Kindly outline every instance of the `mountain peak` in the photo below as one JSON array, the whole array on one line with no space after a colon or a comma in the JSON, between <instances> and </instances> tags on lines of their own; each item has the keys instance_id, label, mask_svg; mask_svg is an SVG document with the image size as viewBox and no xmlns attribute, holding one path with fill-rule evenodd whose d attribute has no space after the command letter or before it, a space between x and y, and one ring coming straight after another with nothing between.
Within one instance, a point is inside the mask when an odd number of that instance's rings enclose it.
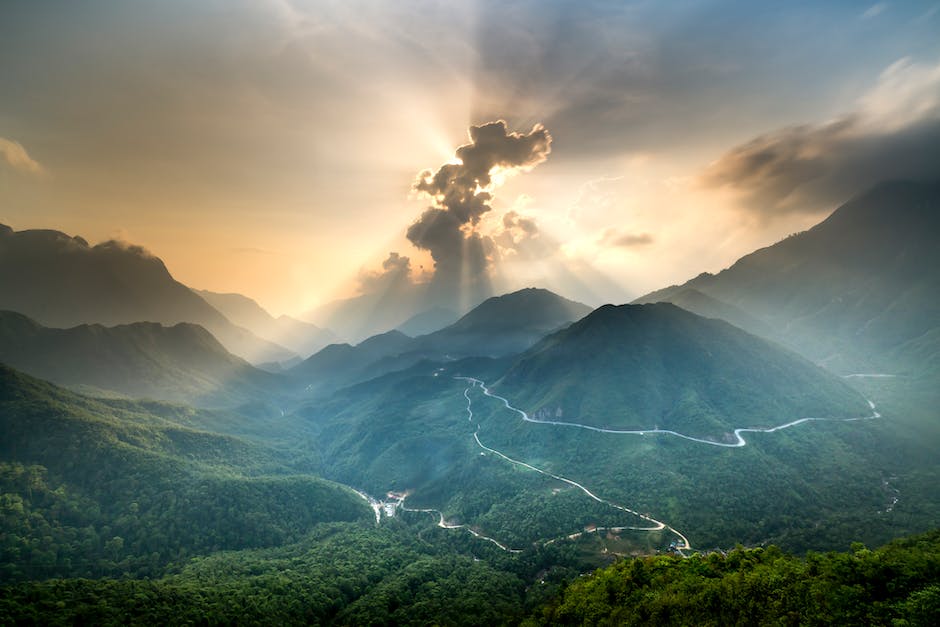
<instances>
[{"instance_id":1,"label":"mountain peak","mask_svg":"<svg viewBox=\"0 0 940 627\"><path fill-rule=\"evenodd\" d=\"M500 330L518 327L521 323L534 330L538 329L548 332L588 314L592 309L586 305L566 299L546 289L530 287L513 292L489 298L465 315L452 325L441 331L460 332L480 332Z\"/></svg>"},{"instance_id":2,"label":"mountain peak","mask_svg":"<svg viewBox=\"0 0 940 627\"><path fill-rule=\"evenodd\" d=\"M728 437L734 427L771 425L806 416L859 416L867 409L864 400L841 380L795 354L719 320L703 318L667 302L637 305L605 305L563 330L547 337L517 358L497 384L516 405L531 413L547 413L571 421L602 428L652 429L657 426L690 435L720 439Z\"/></svg>"}]
</instances>

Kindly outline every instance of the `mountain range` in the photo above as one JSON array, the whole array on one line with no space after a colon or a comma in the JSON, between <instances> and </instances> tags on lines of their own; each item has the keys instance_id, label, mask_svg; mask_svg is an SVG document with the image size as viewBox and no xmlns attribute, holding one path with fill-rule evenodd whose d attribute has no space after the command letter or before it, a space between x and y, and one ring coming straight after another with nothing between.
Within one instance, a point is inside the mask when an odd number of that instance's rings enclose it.
<instances>
[{"instance_id":1,"label":"mountain range","mask_svg":"<svg viewBox=\"0 0 940 627\"><path fill-rule=\"evenodd\" d=\"M704 315L720 317L753 332L785 342L815 360L841 371L858 372L858 368L878 367L903 374L914 374L927 365L936 364L940 349L940 251L935 242L940 229L940 182L895 181L882 183L848 201L815 227L745 256L718 274L704 273L683 284L655 291L634 301L638 303L669 301Z\"/></svg>"},{"instance_id":2,"label":"mountain range","mask_svg":"<svg viewBox=\"0 0 940 627\"><path fill-rule=\"evenodd\" d=\"M139 248L110 241L96 246L55 231L0 231L0 445L0 616L13 588L4 582L53 578L50 589L92 590L95 584L77 578L126 577L128 597L147 606L153 578L189 572L197 594L211 582L250 604L279 589L309 622L368 623L370 617L392 615L400 597L417 589L445 604L485 578L538 595L618 556L778 543L797 551L838 547L856 539L878 542L935 526L940 513L936 489L937 393L940 374L939 184L892 181L878 185L841 206L817 226L739 259L729 269L648 294L632 304L588 307L543 289L528 288L486 300L462 315L415 298L355 298L327 309L344 343L324 329L289 317L275 318L246 296L194 291L172 278L162 262ZM703 577L724 560L744 568L734 551L726 559L717 552L683 561ZM374 606L348 614L337 613L366 589ZM749 551L755 569L776 549ZM273 360L278 375L249 364ZM42 605L53 614L60 598L53 594ZM449 578L458 565L467 575L467 581ZM868 554L854 548L842 565ZM283 587L304 568L296 588ZM414 563L423 551L435 559Z\"/></svg>"},{"instance_id":3,"label":"mountain range","mask_svg":"<svg viewBox=\"0 0 940 627\"><path fill-rule=\"evenodd\" d=\"M232 323L249 330L259 337L275 344L286 347L302 358L306 358L330 344L337 342L337 336L331 331L286 315L274 317L254 300L243 295L235 293L218 293L205 290L194 290L198 295L228 318Z\"/></svg>"},{"instance_id":4,"label":"mountain range","mask_svg":"<svg viewBox=\"0 0 940 627\"><path fill-rule=\"evenodd\" d=\"M335 386L357 382L406 368L422 360L449 361L465 357L504 357L525 350L546 334L565 326L591 312L588 306L563 298L545 289L527 288L512 293L488 299L452 324L432 333L413 338L396 331L375 336L355 346L345 345L329 346L290 370L288 374L314 386Z\"/></svg>"},{"instance_id":5,"label":"mountain range","mask_svg":"<svg viewBox=\"0 0 940 627\"><path fill-rule=\"evenodd\" d=\"M183 322L198 324L214 335L228 350L253 363L290 360L297 355L279 345L259 338L250 331L234 324L216 309L171 276L163 262L139 247L110 240L92 247L83 239L52 230L13 231L9 226L0 225L0 310L18 311L45 326L63 328L84 324L99 324L110 326L140 322L152 322L171 325Z\"/></svg>"},{"instance_id":6,"label":"mountain range","mask_svg":"<svg viewBox=\"0 0 940 627\"><path fill-rule=\"evenodd\" d=\"M135 398L148 398L204 405L230 406L265 397L282 390L283 384L277 376L257 369L229 352L204 328L190 323L180 323L167 327L157 323L144 322L108 327L101 325L81 325L66 329L47 328L18 313L0 311L0 361L26 373L62 385L78 387L90 392L119 394Z\"/></svg>"}]
</instances>

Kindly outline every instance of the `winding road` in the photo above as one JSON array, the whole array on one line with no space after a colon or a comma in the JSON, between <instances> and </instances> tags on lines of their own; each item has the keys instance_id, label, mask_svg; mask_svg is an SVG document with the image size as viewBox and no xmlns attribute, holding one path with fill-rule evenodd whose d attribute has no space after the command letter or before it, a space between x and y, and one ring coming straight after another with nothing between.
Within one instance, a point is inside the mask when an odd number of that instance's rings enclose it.
<instances>
[{"instance_id":1,"label":"winding road","mask_svg":"<svg viewBox=\"0 0 940 627\"><path fill-rule=\"evenodd\" d=\"M810 422L849 422L881 418L873 402L866 399L872 412L869 416L850 418L826 418L806 417L773 427L765 428L746 427L734 429L735 442L721 442L691 436L670 430L656 428L643 430L609 429L579 423L536 419L531 417L524 411L513 406L506 398L492 392L482 380L471 377L458 376L454 379L470 382L463 394L467 402L466 410L468 422L475 423L470 391L478 386L484 395L501 401L506 409L516 413L526 422L538 424L582 429L597 432L624 435L669 435L697 443L727 448L739 448L748 445L742 433L772 433ZM510 463L547 476L576 488L595 501L637 517L651 524L651 526L622 526L606 528L613 531L635 530L652 532L666 530L677 536L681 541L674 546L680 555L692 548L686 536L668 524L620 504L601 498L585 486L569 478L544 470L526 462L515 459L498 450L484 444L479 437L481 425L477 422L473 435L474 440L481 449ZM438 517L437 527L448 529L464 529L475 537L492 543L504 551L518 553L523 550L508 547L495 539L481 534L467 525L447 523L442 511L434 509L419 509L406 507L403 498L399 504L403 511L429 513ZM368 502L375 512L376 524L380 522L383 504L367 494L353 488L356 493ZM845 378L891 377L895 375L873 374L850 374ZM578 532L562 537L572 539L578 537L585 532ZM550 544L562 538L556 538L545 542Z\"/></svg>"},{"instance_id":2,"label":"winding road","mask_svg":"<svg viewBox=\"0 0 940 627\"><path fill-rule=\"evenodd\" d=\"M464 529L475 537L492 543L504 551L512 553L521 553L523 549L517 549L511 548L501 543L494 538L483 535L466 525L458 524L450 524L446 522L444 515L440 510L432 509L425 509L409 508L404 505L404 499L402 499L400 506L403 511L434 514L440 517L437 526L444 529Z\"/></svg>"},{"instance_id":3,"label":"winding road","mask_svg":"<svg viewBox=\"0 0 940 627\"><path fill-rule=\"evenodd\" d=\"M682 544L677 544L677 550L690 550L691 546L687 538L679 531L667 524L651 517L624 506L599 497L583 485L571 479L544 470L525 462L513 458L501 452L482 443L479 436L480 426L478 422L473 436L476 443L480 448L512 463L570 485L577 488L589 497L595 501L635 516L652 524L648 527L636 526L621 526L614 529L619 530L657 531L668 530L680 538ZM483 381L470 377L455 377L456 379L470 382L471 386L465 389L464 395L467 400L468 421L473 422L474 416L469 392L474 387L479 386L485 395L503 401L506 407L521 414L525 417L525 412L512 407L506 399L490 392ZM566 537L577 537L578 533Z\"/></svg>"},{"instance_id":4,"label":"winding road","mask_svg":"<svg viewBox=\"0 0 940 627\"><path fill-rule=\"evenodd\" d=\"M506 408L519 414L525 422L583 429L597 432L626 435L669 435L691 441L714 446L729 448L737 448L745 446L747 442L740 434L745 433L770 433L783 430L803 423L816 421L825 422L848 422L880 418L881 414L876 411L874 403L866 399L873 413L869 416L850 418L826 418L806 417L773 427L767 428L738 428L733 431L736 441L729 443L694 437L671 430L661 429L631 430L602 428L578 423L544 420L532 418L524 411L511 405L506 398L492 393L481 380L470 377L456 377L464 380L471 381L480 386L485 395L494 398L503 402Z\"/></svg>"}]
</instances>

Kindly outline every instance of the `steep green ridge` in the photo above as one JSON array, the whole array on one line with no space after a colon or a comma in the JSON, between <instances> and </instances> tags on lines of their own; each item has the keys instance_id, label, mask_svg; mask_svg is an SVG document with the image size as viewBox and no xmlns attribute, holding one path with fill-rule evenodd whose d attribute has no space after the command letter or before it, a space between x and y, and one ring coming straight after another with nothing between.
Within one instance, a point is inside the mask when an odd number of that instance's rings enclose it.
<instances>
[{"instance_id":1,"label":"steep green ridge","mask_svg":"<svg viewBox=\"0 0 940 627\"><path fill-rule=\"evenodd\" d=\"M130 574L152 576L162 573L169 564L197 555L228 549L277 545L300 537L318 522L340 520L369 520L372 515L362 500L350 491L288 466L272 451L240 439L187 428L154 414L144 405L125 402L105 402L77 395L0 366L0 510L0 577L7 579Z\"/></svg>"},{"instance_id":2,"label":"steep green ridge","mask_svg":"<svg viewBox=\"0 0 940 627\"><path fill-rule=\"evenodd\" d=\"M257 337L249 331L233 324L204 300L173 278L162 261L138 247L111 241L91 246L83 239L52 230L15 230L0 224L0 310L18 311L44 325L59 328L98 323L107 326L147 321L171 325L181 322L190 322L204 327L232 352L254 363L287 359L294 356L290 351Z\"/></svg>"},{"instance_id":3,"label":"steep green ridge","mask_svg":"<svg viewBox=\"0 0 940 627\"><path fill-rule=\"evenodd\" d=\"M67 329L46 328L18 313L0 311L0 361L29 374L63 385L92 387L131 396L209 405L234 405L271 394L284 387L278 376L255 369L243 360L230 354L206 329L183 322L168 328L156 323L137 323L112 327L97 325L83 325Z\"/></svg>"},{"instance_id":4,"label":"steep green ridge","mask_svg":"<svg viewBox=\"0 0 940 627\"><path fill-rule=\"evenodd\" d=\"M890 625L931 626L940 623L940 530L923 535L900 539L872 552L859 543L848 553L811 554L804 558L787 555L775 547L733 550L726 555L712 554L690 558L656 557L626 560L572 583L560 596L536 611L523 625L782 625Z\"/></svg>"},{"instance_id":5,"label":"steep green ridge","mask_svg":"<svg viewBox=\"0 0 940 627\"><path fill-rule=\"evenodd\" d=\"M846 370L870 364L912 373L937 360L936 328L940 327L940 251L935 243L940 235L940 183L884 182L844 204L817 226L750 254L716 275L704 273L682 285L655 291L634 301L638 303L669 301L682 305L682 292L691 288L744 312L772 329L772 336L784 340L808 356ZM692 305L692 310L707 316L711 314ZM897 350L912 342L911 350ZM761 328L745 327L759 333Z\"/></svg>"},{"instance_id":6,"label":"steep green ridge","mask_svg":"<svg viewBox=\"0 0 940 627\"><path fill-rule=\"evenodd\" d=\"M535 418L581 423L603 428L640 429L670 429L689 435L733 442L730 432L736 427L773 427L802 417L844 418L871 414L864 399L844 382L785 349L744 332L723 321L703 318L667 303L647 305L604 306L564 330L550 336L519 357L494 387Z\"/></svg>"}]
</instances>

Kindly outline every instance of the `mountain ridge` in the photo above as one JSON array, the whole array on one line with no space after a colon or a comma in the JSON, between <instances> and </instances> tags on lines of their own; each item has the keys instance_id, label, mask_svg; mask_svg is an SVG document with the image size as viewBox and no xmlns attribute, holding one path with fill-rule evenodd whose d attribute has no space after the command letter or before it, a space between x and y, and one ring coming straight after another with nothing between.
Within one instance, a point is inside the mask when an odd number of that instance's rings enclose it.
<instances>
[{"instance_id":1,"label":"mountain ridge","mask_svg":"<svg viewBox=\"0 0 940 627\"><path fill-rule=\"evenodd\" d=\"M816 226L744 256L717 274L703 273L681 285L669 286L635 299L635 304L675 300L683 290L694 289L761 322L765 337L782 341L814 360L828 362L844 371L869 365L909 372L925 360L912 357L912 352L897 354L897 348L924 336L928 342L932 331L940 326L940 279L935 270L940 264L940 254L934 242L940 234L940 182L889 181L883 182L849 200ZM940 345L934 341L919 348L928 355L940 351Z\"/></svg>"},{"instance_id":2,"label":"mountain ridge","mask_svg":"<svg viewBox=\"0 0 940 627\"><path fill-rule=\"evenodd\" d=\"M724 321L705 318L668 303L638 305L604 305L571 326L547 337L518 357L493 386L536 418L542 415L601 428L648 430L659 428L674 430L690 436L728 439L736 427L771 427L802 417L850 417L870 414L863 398L842 381L789 350L748 333Z\"/></svg>"},{"instance_id":3,"label":"mountain ridge","mask_svg":"<svg viewBox=\"0 0 940 627\"><path fill-rule=\"evenodd\" d=\"M15 231L7 227L0 230L0 309L19 312L46 326L61 328L96 323L108 326L138 322L155 322L166 324L189 322L203 326L231 351L253 362L286 360L294 356L290 351L257 337L249 331L234 324L208 303L172 277L162 260L139 247L112 240L91 246L81 237L72 237L55 230L33 230Z\"/></svg>"},{"instance_id":4,"label":"mountain ridge","mask_svg":"<svg viewBox=\"0 0 940 627\"><path fill-rule=\"evenodd\" d=\"M17 312L0 311L0 361L29 374L62 385L83 386L98 390L107 390L130 396L214 406L235 404L268 394L283 387L277 376L256 369L242 359L229 353L217 339L201 326L189 323L166 326L151 322L141 322L110 327L98 324L85 324L65 329L49 328Z\"/></svg>"}]
</instances>

